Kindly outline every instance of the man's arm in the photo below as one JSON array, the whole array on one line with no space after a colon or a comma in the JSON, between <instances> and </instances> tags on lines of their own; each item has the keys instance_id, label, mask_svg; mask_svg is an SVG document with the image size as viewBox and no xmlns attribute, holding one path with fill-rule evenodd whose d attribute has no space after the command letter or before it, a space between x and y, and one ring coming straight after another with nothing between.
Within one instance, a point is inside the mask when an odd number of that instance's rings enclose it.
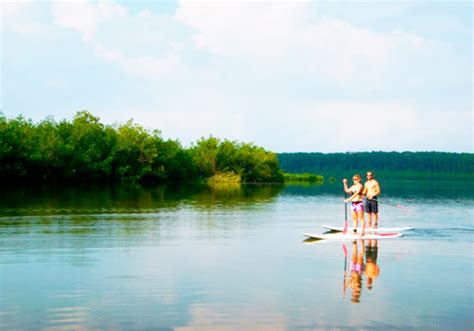
<instances>
[{"instance_id":1,"label":"man's arm","mask_svg":"<svg viewBox=\"0 0 474 331\"><path fill-rule=\"evenodd\" d=\"M373 196L375 197L377 196L381 193L381 189L379 184L376 180L374 188L374 194Z\"/></svg>"},{"instance_id":2,"label":"man's arm","mask_svg":"<svg viewBox=\"0 0 474 331\"><path fill-rule=\"evenodd\" d=\"M364 187L362 193L362 195L367 195L368 189L368 184L366 183L365 182Z\"/></svg>"}]
</instances>

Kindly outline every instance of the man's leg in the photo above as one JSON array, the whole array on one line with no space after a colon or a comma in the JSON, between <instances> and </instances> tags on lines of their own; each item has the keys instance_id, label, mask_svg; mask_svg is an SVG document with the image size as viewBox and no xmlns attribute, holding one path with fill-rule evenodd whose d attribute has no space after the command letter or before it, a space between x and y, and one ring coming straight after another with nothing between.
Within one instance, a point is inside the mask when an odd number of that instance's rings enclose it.
<instances>
[{"instance_id":1,"label":"man's leg","mask_svg":"<svg viewBox=\"0 0 474 331\"><path fill-rule=\"evenodd\" d=\"M377 227L378 225L378 203L377 199L374 199L373 204L371 207L371 213L373 214L374 226Z\"/></svg>"},{"instance_id":2,"label":"man's leg","mask_svg":"<svg viewBox=\"0 0 474 331\"><path fill-rule=\"evenodd\" d=\"M368 212L370 213L367 213L368 218L367 227L370 228L372 227L372 213Z\"/></svg>"}]
</instances>

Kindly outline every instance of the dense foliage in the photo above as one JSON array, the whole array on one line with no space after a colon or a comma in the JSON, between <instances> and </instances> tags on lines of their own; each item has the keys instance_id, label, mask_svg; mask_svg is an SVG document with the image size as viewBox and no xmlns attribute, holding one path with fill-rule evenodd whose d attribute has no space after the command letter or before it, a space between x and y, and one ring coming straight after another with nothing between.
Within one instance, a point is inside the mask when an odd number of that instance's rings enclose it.
<instances>
[{"instance_id":1,"label":"dense foliage","mask_svg":"<svg viewBox=\"0 0 474 331\"><path fill-rule=\"evenodd\" d=\"M163 139L158 131L149 131L132 121L119 125L103 125L98 118L87 112L77 112L73 120L56 122L50 117L37 124L22 117L8 119L0 113L0 178L4 181L42 181L61 180L91 182L104 181L194 181L209 178L219 173L232 172L240 176L242 180L247 182L282 181L283 177L276 155L252 144L239 143L212 137L200 140L187 149L183 148L178 141Z\"/></svg>"},{"instance_id":2,"label":"dense foliage","mask_svg":"<svg viewBox=\"0 0 474 331\"><path fill-rule=\"evenodd\" d=\"M200 176L208 178L218 173L228 172L232 172L239 175L245 182L257 182L262 181L279 182L283 181L283 175L280 169L276 154L268 152L264 149L255 145L246 143L242 143L226 140L222 141L213 137L202 139L190 147L189 152L192 158L193 164L195 164Z\"/></svg>"},{"instance_id":3,"label":"dense foliage","mask_svg":"<svg viewBox=\"0 0 474 331\"><path fill-rule=\"evenodd\" d=\"M423 174L461 174L472 175L474 172L474 154L468 153L424 152L359 152L355 153L331 153L327 154L319 153L282 153L278 155L282 169L286 172L294 172L299 173L308 172L322 174L336 174L350 172L364 172L370 169L379 174L383 173L398 174L412 174L416 175Z\"/></svg>"},{"instance_id":4,"label":"dense foliage","mask_svg":"<svg viewBox=\"0 0 474 331\"><path fill-rule=\"evenodd\" d=\"M324 178L323 176L310 173L284 173L284 176L285 182L300 182L319 183L324 183Z\"/></svg>"}]
</instances>

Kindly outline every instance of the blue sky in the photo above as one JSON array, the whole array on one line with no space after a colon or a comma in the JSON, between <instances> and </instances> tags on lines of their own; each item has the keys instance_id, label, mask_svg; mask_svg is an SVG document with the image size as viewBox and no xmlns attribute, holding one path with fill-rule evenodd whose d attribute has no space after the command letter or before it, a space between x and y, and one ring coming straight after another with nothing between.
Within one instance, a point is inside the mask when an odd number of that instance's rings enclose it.
<instances>
[{"instance_id":1,"label":"blue sky","mask_svg":"<svg viewBox=\"0 0 474 331\"><path fill-rule=\"evenodd\" d=\"M149 129L159 129L165 138L178 139L186 146L201 137L210 135L254 143L277 152L315 151L326 152L392 150L473 152L472 20L473 6L471 2L383 1L374 2L308 1L95 1L15 2L2 0L1 85L1 110L8 118L21 114L37 122L51 115L57 120L71 119L78 110L88 110L106 123L123 122L131 118Z\"/></svg>"}]
</instances>

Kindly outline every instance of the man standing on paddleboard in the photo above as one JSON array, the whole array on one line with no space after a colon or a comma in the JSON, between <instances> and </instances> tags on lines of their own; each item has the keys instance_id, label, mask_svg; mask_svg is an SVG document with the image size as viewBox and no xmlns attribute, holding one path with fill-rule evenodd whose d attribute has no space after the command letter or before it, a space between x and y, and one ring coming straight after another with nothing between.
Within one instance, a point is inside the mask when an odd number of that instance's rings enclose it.
<instances>
[{"instance_id":1,"label":"man standing on paddleboard","mask_svg":"<svg viewBox=\"0 0 474 331\"><path fill-rule=\"evenodd\" d=\"M368 216L368 227L370 228L373 226L375 229L378 225L378 203L377 198L381 192L380 186L378 182L374 178L373 172L368 170L367 175L367 180L364 185L364 189L363 193L366 197L365 206L365 211ZM372 225L372 218L374 222Z\"/></svg>"}]
</instances>

